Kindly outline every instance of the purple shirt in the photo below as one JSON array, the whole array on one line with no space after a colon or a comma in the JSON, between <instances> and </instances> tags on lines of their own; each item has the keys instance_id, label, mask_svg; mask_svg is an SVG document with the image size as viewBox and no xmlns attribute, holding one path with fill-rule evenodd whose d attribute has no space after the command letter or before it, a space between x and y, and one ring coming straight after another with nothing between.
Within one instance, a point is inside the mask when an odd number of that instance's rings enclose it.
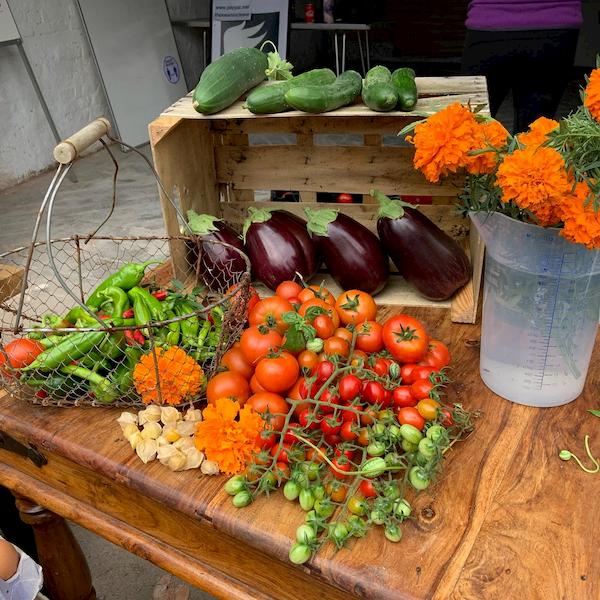
<instances>
[{"instance_id":1,"label":"purple shirt","mask_svg":"<svg viewBox=\"0 0 600 600\"><path fill-rule=\"evenodd\" d=\"M484 30L514 30L580 28L582 20L581 0L469 0L466 24L467 29Z\"/></svg>"}]
</instances>

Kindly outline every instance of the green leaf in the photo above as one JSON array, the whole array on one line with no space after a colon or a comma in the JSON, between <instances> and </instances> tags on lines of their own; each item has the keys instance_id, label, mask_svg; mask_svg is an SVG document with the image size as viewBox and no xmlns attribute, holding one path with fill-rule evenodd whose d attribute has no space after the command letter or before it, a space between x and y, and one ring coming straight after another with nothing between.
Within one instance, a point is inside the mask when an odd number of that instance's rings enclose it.
<instances>
[{"instance_id":1,"label":"green leaf","mask_svg":"<svg viewBox=\"0 0 600 600\"><path fill-rule=\"evenodd\" d=\"M305 349L305 342L304 337L298 327L294 325L287 330L286 335L286 340L283 346L286 349L295 352Z\"/></svg>"},{"instance_id":2,"label":"green leaf","mask_svg":"<svg viewBox=\"0 0 600 600\"><path fill-rule=\"evenodd\" d=\"M291 72L293 68L292 64L284 59L282 59L278 52L276 47L272 42L268 40L261 45L261 51L265 45L270 44L275 50L267 53L268 68L264 71L268 80L290 80L293 76Z\"/></svg>"},{"instance_id":3,"label":"green leaf","mask_svg":"<svg viewBox=\"0 0 600 600\"><path fill-rule=\"evenodd\" d=\"M294 311L289 311L282 314L282 320L286 323L291 325L300 324L304 322L303 317Z\"/></svg>"},{"instance_id":4,"label":"green leaf","mask_svg":"<svg viewBox=\"0 0 600 600\"><path fill-rule=\"evenodd\" d=\"M194 234L202 236L219 229L215 226L215 222L222 220L210 214L199 214L192 210L187 211L188 224L189 228Z\"/></svg>"},{"instance_id":5,"label":"green leaf","mask_svg":"<svg viewBox=\"0 0 600 600\"><path fill-rule=\"evenodd\" d=\"M265 207L261 208L249 207L248 210L249 216L244 222L242 236L245 243L248 228L254 223L262 223L268 221L271 217L271 212L276 209L272 208L267 208Z\"/></svg>"},{"instance_id":6,"label":"green leaf","mask_svg":"<svg viewBox=\"0 0 600 600\"><path fill-rule=\"evenodd\" d=\"M587 411L589 412L593 415L599 418L600 418L600 410L590 409Z\"/></svg>"},{"instance_id":7,"label":"green leaf","mask_svg":"<svg viewBox=\"0 0 600 600\"><path fill-rule=\"evenodd\" d=\"M328 237L328 225L337 219L338 212L337 210L329 209L325 209L313 210L306 208L305 213L307 217L307 230L312 234L324 237Z\"/></svg>"}]
</instances>

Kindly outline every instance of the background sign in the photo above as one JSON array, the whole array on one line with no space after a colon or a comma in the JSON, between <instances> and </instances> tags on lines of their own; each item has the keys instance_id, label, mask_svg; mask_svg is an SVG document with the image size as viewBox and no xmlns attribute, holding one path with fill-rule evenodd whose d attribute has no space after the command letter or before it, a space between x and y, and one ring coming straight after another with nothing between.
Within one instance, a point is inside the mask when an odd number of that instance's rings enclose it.
<instances>
[{"instance_id":1,"label":"background sign","mask_svg":"<svg viewBox=\"0 0 600 600\"><path fill-rule=\"evenodd\" d=\"M242 2L239 0L213 0L213 19L224 21L242 21L250 19L251 14L250 1Z\"/></svg>"}]
</instances>

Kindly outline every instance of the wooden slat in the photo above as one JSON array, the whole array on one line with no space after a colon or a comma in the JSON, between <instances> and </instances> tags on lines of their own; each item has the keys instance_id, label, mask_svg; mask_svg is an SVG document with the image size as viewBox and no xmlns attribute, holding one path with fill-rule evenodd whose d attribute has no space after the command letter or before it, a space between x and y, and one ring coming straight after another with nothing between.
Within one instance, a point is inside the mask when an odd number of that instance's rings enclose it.
<instances>
[{"instance_id":1,"label":"wooden slat","mask_svg":"<svg viewBox=\"0 0 600 600\"><path fill-rule=\"evenodd\" d=\"M13 265L4 264L0 264L0 303L14 296L20 292L20 290L24 273L24 269Z\"/></svg>"},{"instance_id":2,"label":"wooden slat","mask_svg":"<svg viewBox=\"0 0 600 600\"><path fill-rule=\"evenodd\" d=\"M430 184L412 165L413 150L408 148L357 146L316 146L308 148L300 146L220 146L215 149L217 181L232 184L234 188L247 189L282 189L332 192L367 193L374 187L385 193L417 195L456 196L460 188L459 179L449 178L439 185Z\"/></svg>"}]
</instances>

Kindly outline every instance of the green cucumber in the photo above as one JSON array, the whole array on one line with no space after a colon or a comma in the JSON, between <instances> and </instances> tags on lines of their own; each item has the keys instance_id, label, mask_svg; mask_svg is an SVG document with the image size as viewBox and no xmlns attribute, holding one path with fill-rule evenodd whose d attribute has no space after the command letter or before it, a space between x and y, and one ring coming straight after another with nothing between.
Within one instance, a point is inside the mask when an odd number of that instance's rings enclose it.
<instances>
[{"instance_id":1,"label":"green cucumber","mask_svg":"<svg viewBox=\"0 0 600 600\"><path fill-rule=\"evenodd\" d=\"M315 69L304 73L283 82L257 88L250 93L246 100L245 105L253 114L269 114L287 111L291 108L285 101L285 93L294 86L312 86L323 85L333 83L336 79L334 72L329 69L325 68L323 69Z\"/></svg>"},{"instance_id":2,"label":"green cucumber","mask_svg":"<svg viewBox=\"0 0 600 600\"><path fill-rule=\"evenodd\" d=\"M384 66L376 66L368 71L363 82L362 95L363 102L372 110L380 112L387 112L393 110L397 104L398 98L395 88L392 84L392 75L388 68Z\"/></svg>"},{"instance_id":3,"label":"green cucumber","mask_svg":"<svg viewBox=\"0 0 600 600\"><path fill-rule=\"evenodd\" d=\"M202 74L193 94L193 106L195 110L203 114L213 114L233 104L242 94L262 81L267 78L265 72L268 66L267 54L255 48L240 48L225 54L206 67Z\"/></svg>"},{"instance_id":4,"label":"green cucumber","mask_svg":"<svg viewBox=\"0 0 600 600\"><path fill-rule=\"evenodd\" d=\"M398 95L398 109L405 111L410 111L415 107L418 97L417 87L415 81L415 73L413 69L409 68L402 68L395 70L392 74L392 83Z\"/></svg>"},{"instance_id":5,"label":"green cucumber","mask_svg":"<svg viewBox=\"0 0 600 600\"><path fill-rule=\"evenodd\" d=\"M285 101L292 107L298 110L311 113L324 113L352 103L360 94L362 86L362 78L356 71L348 70L341 74L333 83L319 86L293 87L285 93Z\"/></svg>"}]
</instances>

